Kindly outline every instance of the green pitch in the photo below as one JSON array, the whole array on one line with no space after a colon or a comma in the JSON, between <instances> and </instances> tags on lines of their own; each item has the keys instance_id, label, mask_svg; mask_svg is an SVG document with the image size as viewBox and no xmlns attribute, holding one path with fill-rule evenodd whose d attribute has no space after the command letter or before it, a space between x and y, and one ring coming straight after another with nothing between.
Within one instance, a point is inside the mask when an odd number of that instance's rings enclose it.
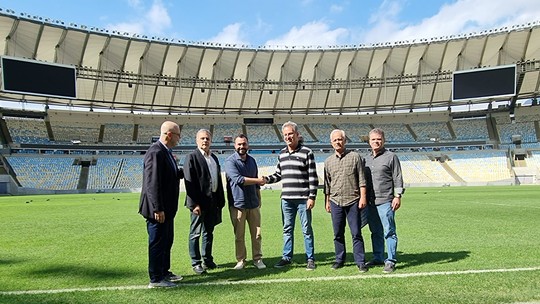
<instances>
[{"instance_id":1,"label":"green pitch","mask_svg":"<svg viewBox=\"0 0 540 304\"><path fill-rule=\"evenodd\" d=\"M302 235L297 224L294 263L290 268L276 269L272 267L281 257L282 242L279 191L263 191L262 223L264 261L269 267L262 271L251 266L239 272L232 269L235 264L233 235L228 210L224 210L224 222L215 228L214 257L220 268L202 276L195 275L191 270L187 247L189 213L181 206L176 221L176 233L173 251L172 271L185 277L179 288L152 291L142 287L148 284L146 223L137 213L139 194L106 194L0 197L0 303L138 303L163 302L170 303L342 303L500 303L540 301L540 260L538 256L540 235L540 186L510 186L506 187L476 187L416 188L408 189L397 217L399 264L394 276L382 275L382 268L373 268L366 274L359 274L350 254L347 267L334 271L330 269L334 257L332 225L323 205L323 194L319 194L313 216L317 270L306 272ZM366 246L367 258L372 258L368 227L363 229ZM90 291L57 292L46 294L40 292L90 287ZM8 292L36 290L39 294L13 294ZM115 289L96 290L98 287L119 287ZM351 248L350 237L347 233L347 249Z\"/></svg>"}]
</instances>

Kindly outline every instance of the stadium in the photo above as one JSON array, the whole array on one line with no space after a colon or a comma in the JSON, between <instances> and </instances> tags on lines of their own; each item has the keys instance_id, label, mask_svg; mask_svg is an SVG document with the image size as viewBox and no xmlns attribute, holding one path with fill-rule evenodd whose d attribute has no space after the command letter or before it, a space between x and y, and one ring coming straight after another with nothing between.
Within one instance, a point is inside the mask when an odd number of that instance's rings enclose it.
<instances>
[{"instance_id":1,"label":"stadium","mask_svg":"<svg viewBox=\"0 0 540 304\"><path fill-rule=\"evenodd\" d=\"M14 88L3 91L0 96L3 100L42 105L43 111L18 111L2 110L2 159L4 175L0 192L14 194L36 193L42 191L103 191L140 188L141 156L151 142L157 125L168 118L181 124L182 141L176 152L181 163L183 153L194 148L194 132L205 127L214 133L214 149L226 155L230 152L230 137L243 132L251 138L251 145L263 167L273 167L275 158L272 154L281 147L279 126L288 120L298 122L304 142L320 152L319 163L329 154L328 134L334 127L347 131L350 147L367 152L365 137L371 128L378 127L387 132L387 146L400 153L408 185L538 184L540 157L538 147L540 113L537 100L539 85L539 27L536 23L453 37L441 37L412 42L402 41L380 45L354 45L337 48L325 48L273 50L243 46L203 44L190 45L183 42L113 32L109 33L83 26L60 24L37 17L14 15L4 11L1 15L4 57L19 72L18 63L31 70L59 64L74 67L75 78L58 79L58 92L40 92L40 83L46 83L50 78L34 79L36 88L19 88L16 80L6 79ZM470 97L453 98L454 72L468 70L484 72L507 65L515 65L515 81L508 92L466 92ZM479 82L493 82L480 77Z\"/></svg>"},{"instance_id":2,"label":"stadium","mask_svg":"<svg viewBox=\"0 0 540 304\"><path fill-rule=\"evenodd\" d=\"M181 127L181 142L173 151L180 166L184 156L195 148L195 133L203 127L213 133L212 148L222 162L234 151L230 141L241 132L250 138L251 155L255 157L262 176L273 172L278 151L284 146L280 126L289 120L297 123L304 142L315 151L321 181L323 161L332 153L328 135L335 128L346 130L349 148L368 154L367 133L375 127L386 132L386 147L397 153L402 165L406 188L418 188L424 194L460 186L474 186L461 191L471 193L486 186L521 186L532 196L540 180L540 107L538 103L540 78L540 23L534 22L475 33L364 45L323 46L274 48L270 47L186 41L106 30L0 9L0 47L2 51L2 80L1 101L20 104L24 109L0 108L0 194L15 198L26 195L85 194L116 195L139 192L142 181L142 162L145 151L156 138L159 125L166 120L176 121ZM524 288L537 289L538 259L533 259ZM202 284L213 293L219 293L219 288L232 288L194 280L188 284ZM530 201L533 211L529 215L532 227L539 212ZM461 302L458 298L440 297L434 302ZM460 280L448 282L450 290L460 289ZM532 240L523 240L526 251L533 251ZM57 301L85 302L88 298L69 298ZM122 301L139 299L136 291ZM502 297L488 298L486 302L506 300ZM62 283L53 283L51 288L66 288ZM293 302L296 297L291 296L278 302ZM540 299L533 293L524 300ZM497 261L495 267L505 267L504 261ZM334 282L343 288L349 281ZM324 281L313 280L317 286L324 286ZM458 270L468 271L470 265L465 265ZM504 280L494 273L492 280ZM412 278L420 285L423 278ZM47 301L39 296L32 301ZM232 279L256 279L250 276ZM288 279L295 281L294 272ZM221 279L231 279L227 273Z\"/></svg>"}]
</instances>

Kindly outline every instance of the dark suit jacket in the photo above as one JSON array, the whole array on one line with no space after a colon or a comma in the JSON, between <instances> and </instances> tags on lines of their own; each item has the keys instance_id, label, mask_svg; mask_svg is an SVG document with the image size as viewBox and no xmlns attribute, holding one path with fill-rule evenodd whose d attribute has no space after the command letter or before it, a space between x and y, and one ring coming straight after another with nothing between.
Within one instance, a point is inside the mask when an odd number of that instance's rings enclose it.
<instances>
[{"instance_id":1,"label":"dark suit jacket","mask_svg":"<svg viewBox=\"0 0 540 304\"><path fill-rule=\"evenodd\" d=\"M196 205L200 206L202 212L207 214L209 216L216 216L215 220L217 224L221 222L221 217L222 209L225 204L224 192L221 175L221 169L217 158L213 153L211 156L217 164L218 174L218 185L216 193L212 194L211 185L211 177L209 169L205 159L199 149L197 149L185 157L184 167L186 194L186 199L185 203L186 207L193 211Z\"/></svg>"},{"instance_id":2,"label":"dark suit jacket","mask_svg":"<svg viewBox=\"0 0 540 304\"><path fill-rule=\"evenodd\" d=\"M154 219L154 212L164 211L166 220L174 218L178 209L179 185L180 180L183 176L183 169L174 169L170 159L168 149L159 141L151 145L147 151L144 158L143 180L139 208L139 213L144 217L148 219Z\"/></svg>"}]
</instances>

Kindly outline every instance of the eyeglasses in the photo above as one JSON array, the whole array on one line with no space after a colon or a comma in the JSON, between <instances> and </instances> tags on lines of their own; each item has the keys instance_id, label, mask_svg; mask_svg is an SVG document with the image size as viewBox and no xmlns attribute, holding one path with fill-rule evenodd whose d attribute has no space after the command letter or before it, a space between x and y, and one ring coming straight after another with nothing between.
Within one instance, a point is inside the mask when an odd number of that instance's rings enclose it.
<instances>
[{"instance_id":1,"label":"eyeglasses","mask_svg":"<svg viewBox=\"0 0 540 304\"><path fill-rule=\"evenodd\" d=\"M171 131L163 133L163 134L167 135L169 133L177 135L179 137L180 137L180 133L177 133Z\"/></svg>"}]
</instances>

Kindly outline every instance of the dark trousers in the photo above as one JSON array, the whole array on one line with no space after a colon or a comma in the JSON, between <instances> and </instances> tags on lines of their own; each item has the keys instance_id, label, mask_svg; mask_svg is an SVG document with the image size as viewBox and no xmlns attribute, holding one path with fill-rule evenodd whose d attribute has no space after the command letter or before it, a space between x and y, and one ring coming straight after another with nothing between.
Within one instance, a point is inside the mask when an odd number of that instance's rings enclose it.
<instances>
[{"instance_id":1,"label":"dark trousers","mask_svg":"<svg viewBox=\"0 0 540 304\"><path fill-rule=\"evenodd\" d=\"M169 272L170 266L171 249L173 244L174 234L174 218L168 219L163 223L161 224L154 220L147 219L147 229L149 238L148 249L148 255L149 259L148 270L151 282L158 282L164 279Z\"/></svg>"},{"instance_id":2,"label":"dark trousers","mask_svg":"<svg viewBox=\"0 0 540 304\"><path fill-rule=\"evenodd\" d=\"M216 215L205 212L198 216L191 212L191 220L189 236L189 252L191 259L192 266L200 265L202 263L201 256L205 263L209 263L213 262L212 249L214 228L216 224ZM202 236L202 244L199 243Z\"/></svg>"},{"instance_id":3,"label":"dark trousers","mask_svg":"<svg viewBox=\"0 0 540 304\"><path fill-rule=\"evenodd\" d=\"M334 242L336 258L336 263L344 263L346 259L345 230L346 222L348 222L352 238L354 262L359 266L365 262L365 251L363 238L361 232L361 214L362 210L358 208L358 203L356 202L348 206L341 207L330 201L332 219L334 234Z\"/></svg>"}]
</instances>

